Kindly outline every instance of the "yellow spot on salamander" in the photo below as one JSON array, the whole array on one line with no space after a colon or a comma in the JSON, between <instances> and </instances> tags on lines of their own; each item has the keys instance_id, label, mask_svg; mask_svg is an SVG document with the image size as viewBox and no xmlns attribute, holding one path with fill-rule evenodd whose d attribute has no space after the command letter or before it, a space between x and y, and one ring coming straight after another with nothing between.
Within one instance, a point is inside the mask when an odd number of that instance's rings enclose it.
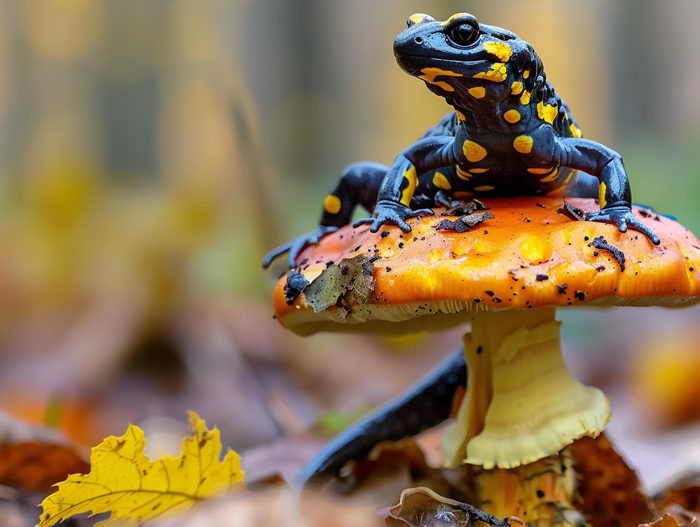
<instances>
[{"instance_id":1,"label":"yellow spot on salamander","mask_svg":"<svg viewBox=\"0 0 700 527\"><path fill-rule=\"evenodd\" d=\"M450 183L444 174L440 173L441 172L436 172L433 177L433 184L437 187L444 190L449 190L452 188Z\"/></svg>"},{"instance_id":2,"label":"yellow spot on salamander","mask_svg":"<svg viewBox=\"0 0 700 527\"><path fill-rule=\"evenodd\" d=\"M531 152L533 144L533 138L529 136L525 135L521 135L516 138L513 143L513 146L518 153L527 154Z\"/></svg>"},{"instance_id":3,"label":"yellow spot on salamander","mask_svg":"<svg viewBox=\"0 0 700 527\"><path fill-rule=\"evenodd\" d=\"M473 162L477 162L483 160L487 155L487 151L483 147L476 143L467 139L463 144L462 150L464 154L468 161Z\"/></svg>"},{"instance_id":4,"label":"yellow spot on salamander","mask_svg":"<svg viewBox=\"0 0 700 527\"><path fill-rule=\"evenodd\" d=\"M485 192L490 191L495 189L495 186L488 185L484 185L482 186L476 187L472 190L474 190L478 192Z\"/></svg>"},{"instance_id":5,"label":"yellow spot on salamander","mask_svg":"<svg viewBox=\"0 0 700 527\"><path fill-rule=\"evenodd\" d=\"M458 166L457 165L456 170L457 174L459 178L467 181L473 176L469 172L465 171Z\"/></svg>"},{"instance_id":6,"label":"yellow spot on salamander","mask_svg":"<svg viewBox=\"0 0 700 527\"><path fill-rule=\"evenodd\" d=\"M326 196L324 200L324 207L325 211L331 214L337 214L341 209L341 200L336 196L331 194Z\"/></svg>"},{"instance_id":7,"label":"yellow spot on salamander","mask_svg":"<svg viewBox=\"0 0 700 527\"><path fill-rule=\"evenodd\" d=\"M564 114L564 118L565 120L569 120L568 112L565 109Z\"/></svg>"},{"instance_id":8,"label":"yellow spot on salamander","mask_svg":"<svg viewBox=\"0 0 700 527\"><path fill-rule=\"evenodd\" d=\"M469 94L475 98L479 99L484 97L486 92L485 88L483 87L475 87L467 90Z\"/></svg>"},{"instance_id":9,"label":"yellow spot on salamander","mask_svg":"<svg viewBox=\"0 0 700 527\"><path fill-rule=\"evenodd\" d=\"M548 167L550 168L528 168L527 171L532 174L539 175L549 174L553 169L553 167Z\"/></svg>"},{"instance_id":10,"label":"yellow spot on salamander","mask_svg":"<svg viewBox=\"0 0 700 527\"><path fill-rule=\"evenodd\" d=\"M446 27L450 25L455 19L463 17L472 16L468 13L462 13L464 12L460 13L457 13L451 16L445 21L441 23L441 26Z\"/></svg>"},{"instance_id":11,"label":"yellow spot on salamander","mask_svg":"<svg viewBox=\"0 0 700 527\"><path fill-rule=\"evenodd\" d=\"M525 90L521 96L520 101L522 105L529 105L531 97L531 93Z\"/></svg>"},{"instance_id":12,"label":"yellow spot on salamander","mask_svg":"<svg viewBox=\"0 0 700 527\"><path fill-rule=\"evenodd\" d=\"M491 54L497 57L500 61L504 63L508 61L512 55L512 49L508 43L502 42L486 42L483 46L486 51Z\"/></svg>"},{"instance_id":13,"label":"yellow spot on salamander","mask_svg":"<svg viewBox=\"0 0 700 527\"><path fill-rule=\"evenodd\" d=\"M580 129L578 128L572 123L569 128L571 133L574 138L580 138L582 137L582 133Z\"/></svg>"},{"instance_id":14,"label":"yellow spot on salamander","mask_svg":"<svg viewBox=\"0 0 700 527\"><path fill-rule=\"evenodd\" d=\"M523 79L528 79L530 75L530 74L529 70L525 70L522 75Z\"/></svg>"},{"instance_id":15,"label":"yellow spot on salamander","mask_svg":"<svg viewBox=\"0 0 700 527\"><path fill-rule=\"evenodd\" d=\"M415 189L417 185L417 176L415 166L411 165L411 167L405 172L404 177L408 183L407 187L403 190L400 199L400 203L408 207L413 196Z\"/></svg>"},{"instance_id":16,"label":"yellow spot on salamander","mask_svg":"<svg viewBox=\"0 0 700 527\"><path fill-rule=\"evenodd\" d=\"M521 116L519 112L516 110L511 109L506 112L505 112L503 116L506 121L512 124L516 123L521 120Z\"/></svg>"},{"instance_id":17,"label":"yellow spot on salamander","mask_svg":"<svg viewBox=\"0 0 700 527\"><path fill-rule=\"evenodd\" d=\"M541 179L540 178L540 182L548 183L556 180L558 176L558 166L552 173Z\"/></svg>"},{"instance_id":18,"label":"yellow spot on salamander","mask_svg":"<svg viewBox=\"0 0 700 527\"><path fill-rule=\"evenodd\" d=\"M517 95L521 94L524 88L522 82L518 81L516 81L512 83L511 90L511 94L513 95Z\"/></svg>"},{"instance_id":19,"label":"yellow spot on salamander","mask_svg":"<svg viewBox=\"0 0 700 527\"><path fill-rule=\"evenodd\" d=\"M607 203L605 197L607 189L606 183L602 182L601 181L599 188L599 201L600 207L601 209L605 207Z\"/></svg>"},{"instance_id":20,"label":"yellow spot on salamander","mask_svg":"<svg viewBox=\"0 0 700 527\"><path fill-rule=\"evenodd\" d=\"M465 116L461 111L457 110L455 110L455 112L457 116L459 121L463 121L465 120Z\"/></svg>"},{"instance_id":21,"label":"yellow spot on salamander","mask_svg":"<svg viewBox=\"0 0 700 527\"><path fill-rule=\"evenodd\" d=\"M466 171L457 166L456 169L458 177L466 181L470 180L474 175L482 174L488 172L489 168L472 168L468 171Z\"/></svg>"},{"instance_id":22,"label":"yellow spot on salamander","mask_svg":"<svg viewBox=\"0 0 700 527\"><path fill-rule=\"evenodd\" d=\"M480 79L484 79L495 82L504 82L507 78L507 71L506 64L498 62L500 63L494 63L488 71L475 74L472 78Z\"/></svg>"},{"instance_id":23,"label":"yellow spot on salamander","mask_svg":"<svg viewBox=\"0 0 700 527\"><path fill-rule=\"evenodd\" d=\"M538 117L548 123L552 125L558 113L558 106L548 105L544 105L544 102L539 102L537 106Z\"/></svg>"},{"instance_id":24,"label":"yellow spot on salamander","mask_svg":"<svg viewBox=\"0 0 700 527\"><path fill-rule=\"evenodd\" d=\"M420 23L427 18L429 18L428 15L421 13L418 13L414 14L409 17L409 21L413 23L413 24L417 24Z\"/></svg>"},{"instance_id":25,"label":"yellow spot on salamander","mask_svg":"<svg viewBox=\"0 0 700 527\"><path fill-rule=\"evenodd\" d=\"M571 179L572 179L576 172L575 171L571 171L570 173L562 183L562 185L564 185L568 184Z\"/></svg>"},{"instance_id":26,"label":"yellow spot on salamander","mask_svg":"<svg viewBox=\"0 0 700 527\"><path fill-rule=\"evenodd\" d=\"M439 68L433 67L429 67L421 70L421 72L424 74L419 77L429 83L440 87L447 91L451 92L455 90L453 87L444 81L437 81L434 79L438 76L442 76L461 77L462 74Z\"/></svg>"}]
</instances>

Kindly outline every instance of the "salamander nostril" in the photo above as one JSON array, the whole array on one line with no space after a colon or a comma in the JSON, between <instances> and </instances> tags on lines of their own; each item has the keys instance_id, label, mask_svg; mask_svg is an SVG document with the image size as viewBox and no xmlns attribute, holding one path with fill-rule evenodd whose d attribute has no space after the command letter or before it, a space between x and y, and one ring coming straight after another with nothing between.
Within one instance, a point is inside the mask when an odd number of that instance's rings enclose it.
<instances>
[{"instance_id":1,"label":"salamander nostril","mask_svg":"<svg viewBox=\"0 0 700 527\"><path fill-rule=\"evenodd\" d=\"M422 37L418 36L417 35L414 39L414 42L417 44L421 44L423 41Z\"/></svg>"}]
</instances>

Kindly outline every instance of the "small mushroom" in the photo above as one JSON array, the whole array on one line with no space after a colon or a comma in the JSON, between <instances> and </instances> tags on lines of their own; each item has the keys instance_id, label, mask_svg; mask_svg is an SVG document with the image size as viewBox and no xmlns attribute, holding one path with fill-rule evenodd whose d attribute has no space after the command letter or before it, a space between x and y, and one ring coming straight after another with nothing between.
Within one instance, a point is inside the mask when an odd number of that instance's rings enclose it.
<instances>
[{"instance_id":1,"label":"small mushroom","mask_svg":"<svg viewBox=\"0 0 700 527\"><path fill-rule=\"evenodd\" d=\"M301 253L307 264L294 272L310 283L291 300L285 293L287 275L281 278L274 294L275 313L282 324L303 336L319 331L352 331L402 334L466 323L471 325L463 340L468 369L467 393L461 405L457 421L443 434L443 453L448 467L469 463L490 469L512 469L557 456L567 459L565 448L579 438L599 436L611 416L607 399L599 389L585 386L575 379L562 360L556 307L585 305L606 306L679 306L700 302L700 240L674 220L634 207L635 215L661 237L661 245L653 246L645 236L633 231L620 233L615 226L573 219L559 198L515 198L484 200L493 216L461 233L437 227L445 218L432 216L412 220L410 235L390 227L372 235L367 227L340 229ZM594 200L569 199L570 204L584 214L599 209ZM494 503L492 483L504 480L493 473L485 478ZM571 487L567 500L575 494L575 475L569 470ZM519 511L486 510L498 516L508 516Z\"/></svg>"}]
</instances>

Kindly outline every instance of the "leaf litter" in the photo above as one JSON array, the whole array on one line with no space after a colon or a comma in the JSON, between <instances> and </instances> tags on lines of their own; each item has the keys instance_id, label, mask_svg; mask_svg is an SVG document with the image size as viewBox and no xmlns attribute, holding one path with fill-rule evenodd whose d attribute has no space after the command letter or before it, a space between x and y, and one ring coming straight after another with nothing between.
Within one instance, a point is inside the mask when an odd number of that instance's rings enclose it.
<instances>
[{"instance_id":1,"label":"leaf litter","mask_svg":"<svg viewBox=\"0 0 700 527\"><path fill-rule=\"evenodd\" d=\"M190 413L190 424L194 432L182 441L182 454L175 458L167 456L153 462L144 454L145 438L142 430L132 424L122 437L110 436L92 450L90 474L74 474L58 485L58 491L46 498L41 505L43 509L38 527L48 527L78 514L90 511L94 514L111 513L110 517L97 525L108 525L121 520L122 525L140 525L166 515L170 515L190 508L199 501L227 492L244 480L239 457L232 449L219 461L222 447L218 429L208 430L205 422L194 413Z\"/></svg>"}]
</instances>

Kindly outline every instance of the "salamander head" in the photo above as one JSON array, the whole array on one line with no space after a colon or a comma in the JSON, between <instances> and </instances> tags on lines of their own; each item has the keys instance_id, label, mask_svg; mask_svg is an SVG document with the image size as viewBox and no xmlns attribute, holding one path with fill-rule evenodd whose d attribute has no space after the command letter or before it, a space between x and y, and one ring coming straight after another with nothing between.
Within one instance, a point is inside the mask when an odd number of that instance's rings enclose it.
<instances>
[{"instance_id":1,"label":"salamander head","mask_svg":"<svg viewBox=\"0 0 700 527\"><path fill-rule=\"evenodd\" d=\"M427 15L415 14L408 19L408 28L399 34L394 41L394 52L399 66L409 74L425 81L431 91L446 98L454 106L467 107L469 102L487 96L487 100L501 98L510 93L513 82L521 82L523 89L533 93L536 88L545 84L544 72L541 60L530 45L511 32L500 28L479 23L473 15L460 12L442 23Z\"/></svg>"}]
</instances>

